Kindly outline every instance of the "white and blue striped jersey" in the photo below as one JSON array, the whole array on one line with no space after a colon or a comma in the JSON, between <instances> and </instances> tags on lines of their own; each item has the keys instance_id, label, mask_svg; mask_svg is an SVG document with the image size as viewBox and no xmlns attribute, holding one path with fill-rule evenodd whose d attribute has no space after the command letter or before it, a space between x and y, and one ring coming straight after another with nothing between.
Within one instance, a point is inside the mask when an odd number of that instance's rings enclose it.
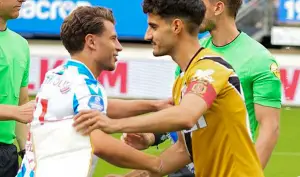
<instances>
[{"instance_id":1,"label":"white and blue striped jersey","mask_svg":"<svg viewBox=\"0 0 300 177\"><path fill-rule=\"evenodd\" d=\"M93 155L93 151L89 136L82 136L76 132L72 125L74 116L81 110L94 109L106 113L107 105L107 96L104 89L86 66L81 62L74 60L68 60L65 64L47 72L45 79L36 98L37 103L33 121L30 128L29 140L26 146L26 153L17 177L32 177L31 175L46 177L64 177L68 176L77 177L84 177L93 175L93 167L96 163L97 158Z\"/></svg>"}]
</instances>

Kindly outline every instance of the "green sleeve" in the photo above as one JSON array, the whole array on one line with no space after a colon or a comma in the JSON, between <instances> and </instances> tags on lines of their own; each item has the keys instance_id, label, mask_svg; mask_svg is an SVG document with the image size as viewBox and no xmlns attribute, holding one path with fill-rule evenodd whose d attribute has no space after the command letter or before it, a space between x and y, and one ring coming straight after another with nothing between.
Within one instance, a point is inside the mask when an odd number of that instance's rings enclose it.
<instances>
[{"instance_id":1,"label":"green sleeve","mask_svg":"<svg viewBox=\"0 0 300 177\"><path fill-rule=\"evenodd\" d=\"M177 78L180 74L180 68L181 67L177 66L175 72L175 78Z\"/></svg>"},{"instance_id":2,"label":"green sleeve","mask_svg":"<svg viewBox=\"0 0 300 177\"><path fill-rule=\"evenodd\" d=\"M252 65L252 69L250 70L253 77L253 93L254 103L257 104L264 106L276 108L281 108L281 84L279 71L278 66L275 60L271 57L270 56L268 60L264 59L258 61L260 62L253 62L258 64Z\"/></svg>"},{"instance_id":3,"label":"green sleeve","mask_svg":"<svg viewBox=\"0 0 300 177\"><path fill-rule=\"evenodd\" d=\"M29 82L29 77L30 61L30 54L29 49L27 44L26 61L27 59L26 63L27 62L23 77L21 85L21 87L27 87Z\"/></svg>"}]
</instances>

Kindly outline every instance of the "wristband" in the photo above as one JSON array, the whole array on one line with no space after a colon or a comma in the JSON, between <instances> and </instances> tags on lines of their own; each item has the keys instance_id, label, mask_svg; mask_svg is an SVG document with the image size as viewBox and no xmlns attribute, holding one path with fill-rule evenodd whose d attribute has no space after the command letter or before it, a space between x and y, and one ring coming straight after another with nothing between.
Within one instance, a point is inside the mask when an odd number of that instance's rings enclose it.
<instances>
[{"instance_id":1,"label":"wristband","mask_svg":"<svg viewBox=\"0 0 300 177\"><path fill-rule=\"evenodd\" d=\"M156 146L160 144L166 140L168 139L168 137L166 133L154 133L155 140L152 146Z\"/></svg>"}]
</instances>

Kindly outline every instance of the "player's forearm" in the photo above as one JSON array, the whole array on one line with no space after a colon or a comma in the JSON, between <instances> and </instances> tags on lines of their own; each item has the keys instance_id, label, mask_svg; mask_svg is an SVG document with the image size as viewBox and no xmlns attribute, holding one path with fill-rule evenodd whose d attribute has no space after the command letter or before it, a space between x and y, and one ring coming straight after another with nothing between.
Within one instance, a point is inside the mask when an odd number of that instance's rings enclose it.
<instances>
[{"instance_id":1,"label":"player's forearm","mask_svg":"<svg viewBox=\"0 0 300 177\"><path fill-rule=\"evenodd\" d=\"M178 141L177 142L161 154L160 157L162 161L163 165L162 172L159 174L162 176L175 172L191 162L191 160L187 151L184 144L181 143L183 142Z\"/></svg>"},{"instance_id":2,"label":"player's forearm","mask_svg":"<svg viewBox=\"0 0 300 177\"><path fill-rule=\"evenodd\" d=\"M18 122L16 122L16 127L15 134L16 132L16 137L20 150L21 150L25 149L25 145L27 136L28 134L29 128L26 124Z\"/></svg>"},{"instance_id":3,"label":"player's forearm","mask_svg":"<svg viewBox=\"0 0 300 177\"><path fill-rule=\"evenodd\" d=\"M279 135L279 128L277 127L272 127L266 126L261 124L259 130L259 134L255 145L258 156L262 165L263 169L265 168L269 160L276 145Z\"/></svg>"},{"instance_id":4,"label":"player's forearm","mask_svg":"<svg viewBox=\"0 0 300 177\"><path fill-rule=\"evenodd\" d=\"M0 105L0 120L16 120L16 118L15 114L17 111L17 106L7 105Z\"/></svg>"},{"instance_id":5,"label":"player's forearm","mask_svg":"<svg viewBox=\"0 0 300 177\"><path fill-rule=\"evenodd\" d=\"M118 118L134 116L146 113L155 111L157 110L156 105L157 100L129 100L113 99L109 99L108 102L107 115L111 118L118 119Z\"/></svg>"},{"instance_id":6,"label":"player's forearm","mask_svg":"<svg viewBox=\"0 0 300 177\"><path fill-rule=\"evenodd\" d=\"M25 124L24 123L16 122L16 130L15 128L16 137L20 150L21 150L25 149L25 145L27 136L29 131L29 127ZM20 106L27 103L29 100L28 94L26 91L25 95L23 91L23 94L21 89L21 92L19 102L19 106Z\"/></svg>"},{"instance_id":7,"label":"player's forearm","mask_svg":"<svg viewBox=\"0 0 300 177\"><path fill-rule=\"evenodd\" d=\"M137 169L152 171L158 171L160 163L160 162L159 158L151 155L146 154L133 148L103 132L99 130L96 130L91 133L91 139L94 149L94 154L103 159L114 165L124 168Z\"/></svg>"},{"instance_id":8,"label":"player's forearm","mask_svg":"<svg viewBox=\"0 0 300 177\"><path fill-rule=\"evenodd\" d=\"M114 132L135 133L144 133L155 132L160 133L167 132L176 131L184 129L190 129L195 123L187 111L183 110L178 106L174 106L174 107L169 108L161 111L150 114L143 115L136 117L127 118L115 120L112 124L114 131Z\"/></svg>"}]
</instances>

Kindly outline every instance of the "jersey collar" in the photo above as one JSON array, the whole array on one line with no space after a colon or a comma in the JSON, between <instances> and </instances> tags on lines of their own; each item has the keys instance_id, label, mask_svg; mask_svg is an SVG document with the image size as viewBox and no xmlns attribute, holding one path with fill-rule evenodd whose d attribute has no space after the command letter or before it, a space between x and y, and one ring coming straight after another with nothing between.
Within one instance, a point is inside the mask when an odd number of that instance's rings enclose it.
<instances>
[{"instance_id":1,"label":"jersey collar","mask_svg":"<svg viewBox=\"0 0 300 177\"><path fill-rule=\"evenodd\" d=\"M88 67L83 63L77 60L69 59L66 64L65 66L67 67L70 66L77 67L78 69L79 74L86 75L89 79L96 80L96 79Z\"/></svg>"},{"instance_id":2,"label":"jersey collar","mask_svg":"<svg viewBox=\"0 0 300 177\"><path fill-rule=\"evenodd\" d=\"M196 56L205 48L201 47L200 48L194 55L190 60L187 66L185 71L187 71L193 61L196 57ZM184 73L180 68L180 74Z\"/></svg>"}]
</instances>

